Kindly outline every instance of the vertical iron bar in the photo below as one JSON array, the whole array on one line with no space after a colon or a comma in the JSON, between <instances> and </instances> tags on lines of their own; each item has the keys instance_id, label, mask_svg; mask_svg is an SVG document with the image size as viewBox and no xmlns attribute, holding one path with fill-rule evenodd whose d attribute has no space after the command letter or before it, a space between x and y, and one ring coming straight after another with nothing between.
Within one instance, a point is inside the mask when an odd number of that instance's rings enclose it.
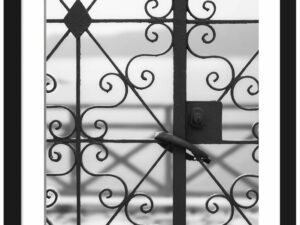
<instances>
[{"instance_id":1,"label":"vertical iron bar","mask_svg":"<svg viewBox=\"0 0 300 225\"><path fill-rule=\"evenodd\" d=\"M81 225L81 188L81 176L80 153L81 149L80 134L81 121L80 117L81 109L80 93L81 89L80 90L81 70L80 64L81 50L81 45L80 38L76 38L76 197L77 205L76 209L77 219L77 225Z\"/></svg>"},{"instance_id":2,"label":"vertical iron bar","mask_svg":"<svg viewBox=\"0 0 300 225\"><path fill-rule=\"evenodd\" d=\"M174 89L173 93L174 101L173 132L177 136L181 138L185 139L185 113L186 91L186 48L187 50L186 41L186 10L187 6L186 0L174 0L174 25L173 38L174 48L173 46L174 56L173 58L174 62ZM186 224L186 172L185 149L178 148L174 148L173 163L174 163L173 170L173 225L181 225Z\"/></svg>"}]
</instances>

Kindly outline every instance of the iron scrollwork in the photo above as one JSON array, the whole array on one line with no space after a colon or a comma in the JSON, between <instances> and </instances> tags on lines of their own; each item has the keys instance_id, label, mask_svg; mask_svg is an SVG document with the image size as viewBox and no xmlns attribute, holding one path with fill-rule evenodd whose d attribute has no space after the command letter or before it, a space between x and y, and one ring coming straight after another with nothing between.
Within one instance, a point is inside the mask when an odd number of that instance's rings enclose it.
<instances>
[{"instance_id":1,"label":"iron scrollwork","mask_svg":"<svg viewBox=\"0 0 300 225\"><path fill-rule=\"evenodd\" d=\"M235 202L240 208L247 209L253 208L258 202L259 197L258 190L253 189L255 188L248 189L245 195L247 199L253 201L253 202L248 205L244 205L238 202L234 196L234 189L237 183L242 180L248 178L253 178L258 179L258 175L252 174L245 174L243 175L242 175L237 178L236 179L231 186L230 191L230 195Z\"/></svg>"},{"instance_id":2,"label":"iron scrollwork","mask_svg":"<svg viewBox=\"0 0 300 225\"><path fill-rule=\"evenodd\" d=\"M75 150L70 144L66 143L55 143L51 145L48 151L48 157L51 161L55 163L59 163L61 160L63 156L62 155L60 146L62 146L67 147L74 157L74 159L72 163L71 164L70 168L66 171L59 173L47 173L47 176L63 176L71 173L75 167L76 166L75 155L76 155Z\"/></svg>"},{"instance_id":3,"label":"iron scrollwork","mask_svg":"<svg viewBox=\"0 0 300 225\"><path fill-rule=\"evenodd\" d=\"M242 76L246 69L256 57L258 55L258 51L255 53L241 71L241 72L237 74L230 60L222 56L216 55L200 55L193 50L190 43L190 38L194 30L202 28L200 39L204 45L212 44L216 38L216 32L213 26L209 22L216 12L216 6L214 2L210 1L204 1L202 5L203 9L209 11L208 5L210 5L211 13L209 16L201 18L196 16L190 9L190 4L188 4L189 15L199 22L191 26L187 33L187 49L189 53L195 57L203 60L210 59L215 59L223 61L229 69L230 73L226 73L227 79L224 71L222 75L216 71L212 71L206 75L206 83L208 87L214 91L217 91L222 93L218 101L221 101L227 93L230 93L231 100L237 108L246 111L254 111L258 110L258 107L250 107L244 106L240 103L238 101L235 95L235 90L237 89L238 85L247 80L249 83L246 89L246 93L250 96L254 96L258 94L259 81L254 77L249 75ZM228 215L228 219L223 223L224 225L229 224L232 220L234 215L235 209L237 210L248 224L252 224L251 223L241 209L249 209L255 207L258 202L258 191L252 188L247 191L245 195L247 199L253 201L248 205L244 205L238 202L235 197L234 192L237 183L246 178L258 178L258 176L253 174L245 174L236 178L230 188L230 192L229 195L207 167L206 169L210 175L222 190L224 194L213 194L206 200L205 207L208 212L212 214L215 214L219 212L220 208L219 204L214 200L219 199L224 199L229 205L230 212ZM252 134L258 141L258 123L255 123L252 128ZM252 153L253 160L258 163L258 160L256 154L259 146L256 146ZM221 86L220 85L222 76L227 82Z\"/></svg>"},{"instance_id":4,"label":"iron scrollwork","mask_svg":"<svg viewBox=\"0 0 300 225\"><path fill-rule=\"evenodd\" d=\"M172 47L172 31L170 27L164 23L155 20L166 18L172 13L173 5L171 5L167 13L159 17L155 17L152 13L150 7L155 11L161 3L157 0L148 0L145 4L145 12L153 21L149 23L145 30L145 36L146 40L152 43L158 42L159 38L159 32L154 30L156 26L161 26L168 30L171 35L171 42L167 49L159 53L153 54L140 54L133 57L128 62L124 73L119 69L111 58L105 51L100 44L88 30L86 32L115 67L116 71L105 74L100 78L99 83L100 90L109 93L113 90L114 84L111 78L117 78L124 86L124 93L121 99L112 105L95 105L84 109L78 116L78 110L75 114L71 109L66 106L47 106L48 109L56 109L65 110L70 114L75 125L70 133L62 135L58 132L63 130L64 123L58 119L52 120L49 124L49 132L55 142L48 150L48 157L53 162L60 162L63 156L58 147L62 144L68 146L74 154L74 163L69 170L62 173L50 174L46 174L49 176L60 176L68 174L77 166L91 176L96 177L107 177L118 180L123 188L124 196L122 202L112 205L106 201L114 196L114 192L112 188L106 188L100 191L98 196L101 204L108 209L118 209L124 206L126 216L131 223L136 224L129 214L128 209L130 203L134 198L143 197L147 199L150 203L150 209L146 203L141 205L140 209L142 213L149 213L153 207L153 200L145 194L133 192L129 194L127 185L123 179L113 174L105 173L95 173L89 170L86 166L83 159L84 155L91 146L100 148L96 155L97 161L102 162L109 156L108 150L102 141L108 131L109 125L106 121L100 118L95 120L93 124L94 128L99 132L97 135L90 135L84 128L84 119L88 112L94 109L115 108L122 104L126 99L130 88L136 94L144 105L146 105L139 96L136 90L143 90L148 88L154 83L155 77L154 73L148 69L144 69L141 73L139 78L146 84L142 85L136 84L132 77L131 67L134 61L144 57L157 57L168 53ZM86 138L87 144L80 150L79 161L77 160L78 156L77 152L78 148L74 149L71 145L64 143L69 139L73 137L79 130L81 135ZM57 83L53 76L49 75L50 81L46 83L48 88L47 93L51 93L56 89ZM54 54L55 48L47 58L48 59ZM71 32L67 33L61 41ZM50 225L52 223L47 220ZM156 118L153 112L152 115Z\"/></svg>"},{"instance_id":5,"label":"iron scrollwork","mask_svg":"<svg viewBox=\"0 0 300 225\"><path fill-rule=\"evenodd\" d=\"M207 84L212 90L217 91L225 91L234 79L235 77L235 71L234 67L230 61L226 58L221 56L214 55L206 56L200 55L193 50L190 44L189 40L191 35L193 31L200 28L207 29L207 31L204 31L201 37L202 42L205 44L209 44L213 43L216 37L216 32L213 26L208 24L197 24L192 26L189 30L187 34L187 48L190 53L194 56L200 59L215 59L219 60L224 61L229 68L230 72L229 78L228 78L224 80L228 80L225 86L218 86L218 84L221 80L222 75L220 75L217 71L213 71L209 73L206 77L206 82Z\"/></svg>"},{"instance_id":6,"label":"iron scrollwork","mask_svg":"<svg viewBox=\"0 0 300 225\"><path fill-rule=\"evenodd\" d=\"M145 69L140 73L140 77L143 82L145 82L145 85L139 85L135 84L130 77L130 67L133 63L133 62L139 58L146 57L156 57L161 56L168 53L172 49L172 40L167 49L159 53L155 54L140 54L133 57L129 60L126 66L125 72L123 74L121 71L108 73L102 76L99 81L99 86L101 90L107 93L111 92L114 88L114 84L108 79L115 77L123 83L124 87L124 93L122 96L122 98L112 105L95 105L88 108L83 111L81 115L81 124L83 123L84 116L89 112L95 109L115 108L119 106L124 103L128 95L129 89L134 90L136 95L137 93L135 89L139 90L143 90L148 88L154 83L155 77L154 73L150 69ZM99 140L103 139L106 134L108 130L109 124L102 119L99 119L94 122L94 128L101 130L101 134L95 137L93 137L83 130L83 126L81 125L81 131L84 136L90 139ZM163 23L150 23L145 30L145 37L149 42L153 43L159 41L159 35L157 31L151 31L154 26L160 25L166 28L172 35L172 31L169 26Z\"/></svg>"},{"instance_id":7,"label":"iron scrollwork","mask_svg":"<svg viewBox=\"0 0 300 225\"><path fill-rule=\"evenodd\" d=\"M79 104L76 112L66 106L47 106L48 109L59 109L68 112L75 125L68 134L61 135L64 125L62 121L58 119L53 120L48 124L48 129L54 143L48 150L48 156L51 161L57 163L61 161L63 156L58 147L60 145L67 146L74 156L74 162L68 170L61 173L47 174L47 176L62 176L71 173L75 167L82 169L85 173L93 177L105 177L114 179L120 183L123 189L123 196L120 202L111 205L108 200L115 196L115 191L111 188L105 188L99 191L98 197L101 205L108 209L115 209L116 213L107 224L109 224L121 209L124 207L125 214L129 222L136 225L140 225L130 216L130 203L138 198L143 198L146 202L140 205L140 212L146 214L151 212L154 207L154 202L151 197L143 193L136 192L140 185L164 155L166 151L163 152L147 173L137 185L130 194L127 184L121 177L108 173L96 173L89 170L86 166L83 159L85 154L91 146L97 147L96 160L100 163L106 160L109 156L109 151L104 143L105 137L109 129L109 123L100 117L93 122L93 129L97 130L97 135L92 135L85 129L83 125L88 113L95 109L115 108L124 103L130 90L137 96L145 108L146 108L162 129L166 131L165 127L157 118L140 96L138 92L147 89L151 87L155 81L155 74L150 68L144 68L140 73L132 74L132 69L135 62L144 57L157 57L162 56L170 52L173 46L173 32L167 22L175 22L170 18L174 9L173 0L171 1L168 9L159 16L155 16L155 10L161 6L161 0L147 0L144 6L145 13L151 19L147 20L148 25L145 30L145 39L151 43L157 43L160 37L159 32L154 30L158 26L162 27L167 30L171 37L171 41L165 50L155 54L139 54L133 57L128 61L124 72L120 70L113 60L103 48L90 31L86 28L85 32L94 42L114 67L115 71L104 74L99 80L100 91L110 94L114 88L117 88L114 82L115 77L124 87L124 93L113 105L95 105L85 108L82 112ZM218 85L224 76L215 70L206 75L206 84L214 91L222 92L221 101L225 94L229 92L234 105L243 110L252 111L258 110L258 107L252 108L247 107L238 102L235 95L235 90L240 83L247 80L251 82L246 91L250 96L254 96L258 94L258 81L255 77L249 76L242 76L242 73L236 74L232 63L227 58L216 55L210 55L204 56L197 53L192 49L189 41L190 33L199 28L209 29L201 35L201 39L204 44L210 44L214 42L216 38L216 32L210 22L216 13L216 4L210 0L201 0L202 6L201 10L207 12L207 15L197 15L190 5L192 0L188 0L187 5L187 13L197 22L187 31L187 51L199 59L217 59L225 62L230 72L225 86ZM206 202L206 208L208 212L214 214L218 212L220 207L217 203L213 202L216 198L225 198L229 203L231 211L229 218L224 224L228 224L232 220L234 213L234 207L238 206L239 208L248 209L254 207L258 201L258 192L253 189L247 190L246 195L247 199L254 201L249 205L243 205L235 200L234 189L237 183L243 179L248 178L258 178L258 175L248 174L239 177L234 181L230 189L230 197L220 194L211 195ZM55 91L57 87L57 80L51 75L47 73L46 92L51 93ZM51 203L47 204L47 208L52 206L56 203L58 196L57 191L50 189L45 193L48 200L52 199ZM71 33L69 29L60 41L50 53L47 57L47 61L51 57L64 39ZM257 122L253 127L252 132L254 137L258 140L258 133L255 131L258 126ZM256 155L258 145L254 150L252 156L254 161L258 162ZM66 142L71 139L76 141L75 148ZM83 136L86 144L82 149L81 142ZM86 10L89 11L96 1L94 0ZM80 44L80 36L76 36L76 41ZM134 78L138 78L142 84L138 84ZM52 225L51 221L47 219L47 223ZM64 4L68 12L70 9ZM96 20L91 19L91 23Z\"/></svg>"},{"instance_id":8,"label":"iron scrollwork","mask_svg":"<svg viewBox=\"0 0 300 225\"><path fill-rule=\"evenodd\" d=\"M215 14L217 9L216 3L210 0L202 0L202 10L204 10L206 11L208 15L204 16L197 15L195 14L190 6L192 0L188 0L187 9L188 12L191 17L196 20L208 20L212 18Z\"/></svg>"},{"instance_id":9,"label":"iron scrollwork","mask_svg":"<svg viewBox=\"0 0 300 225\"><path fill-rule=\"evenodd\" d=\"M84 154L90 146L97 145L99 149L96 155L96 159L100 162L102 162L107 159L107 158L109 154L108 150L104 144L100 143L90 143L85 146L82 150L80 160L81 158L81 167L85 172L91 176L96 177L108 177L114 179L115 179L121 183L123 187L124 191L124 196L122 201L118 204L114 205L110 205L106 203L105 199L110 199L113 195L113 190L109 188L106 188L100 191L98 196L101 204L105 207L109 209L114 209L119 207L123 202L127 196L128 194L128 188L126 183L123 179L118 176L112 174L106 173L95 173L87 169L84 163L83 158Z\"/></svg>"},{"instance_id":10,"label":"iron scrollwork","mask_svg":"<svg viewBox=\"0 0 300 225\"><path fill-rule=\"evenodd\" d=\"M133 224L138 225L131 217L128 210L130 203L133 199L138 197L142 197L146 198L149 202L150 206L146 203L142 204L140 207L141 213L148 213L152 211L154 205L151 197L143 193L136 193L132 192L129 194L128 186L124 180L120 177L116 175L107 173L95 173L88 170L84 164L83 157L84 154L90 146L95 145L100 147L96 155L96 159L100 162L106 160L109 154L108 150L104 144L100 143L90 143L83 148L81 152L81 167L85 172L91 176L96 177L107 177L115 179L121 183L123 188L123 196L122 200L118 203L113 205L105 201L111 199L114 195L114 191L110 188L106 188L100 191L98 195L100 203L106 208L111 209L115 209L120 210L124 205L125 214L128 220ZM111 224L110 223L116 215L116 213L110 220L107 224Z\"/></svg>"},{"instance_id":11,"label":"iron scrollwork","mask_svg":"<svg viewBox=\"0 0 300 225\"><path fill-rule=\"evenodd\" d=\"M230 194L231 195L227 196L223 194L214 194L209 197L206 201L205 206L207 211L212 214L215 214L219 212L220 208L219 204L215 201L213 201L217 198L221 198L226 200L230 207L230 213L227 221L226 221L221 224L225 225L229 224L232 220L234 215L235 207L239 212L241 209L250 209L254 207L255 207L258 202L259 196L258 191L253 188L249 189L245 194L246 198L250 201L252 201L253 202L248 205L243 204L237 201L235 197L234 190L237 184L237 183L246 178L258 178L258 175L250 174L245 174L236 178L232 184L230 188ZM248 224L251 224L247 217L246 218L244 214L242 215ZM214 208L211 208L213 204Z\"/></svg>"},{"instance_id":12,"label":"iron scrollwork","mask_svg":"<svg viewBox=\"0 0 300 225\"><path fill-rule=\"evenodd\" d=\"M226 201L229 205L230 209L230 213L227 221L224 222L223 225L227 225L232 219L234 214L234 208L232 204L230 202L227 197L221 194L213 194L215 195L211 195L207 200L205 204L206 209L209 213L214 214L218 213L219 209L220 211L220 206L214 200L217 198L221 198L226 200ZM213 208L212 206L213 204Z\"/></svg>"},{"instance_id":13,"label":"iron scrollwork","mask_svg":"<svg viewBox=\"0 0 300 225\"><path fill-rule=\"evenodd\" d=\"M76 130L76 122L65 124L59 119L53 119L48 125L48 130L51 135L53 138L62 141L71 138L74 134ZM50 109L55 109L62 110L66 112L70 115L70 119L74 121L75 121L76 116L74 112L69 108L67 106L59 105L49 105L45 108ZM68 133L70 134L66 134L63 136L58 134L59 131L63 132L64 130L64 126L66 127L70 124L74 124L74 128Z\"/></svg>"},{"instance_id":14,"label":"iron scrollwork","mask_svg":"<svg viewBox=\"0 0 300 225\"><path fill-rule=\"evenodd\" d=\"M244 106L236 100L235 90L238 86L240 84L244 81L250 82L246 90L249 96L254 96L258 94L258 88L259 84L258 80L254 77L249 75L245 76L241 76L244 71L243 69L241 73L237 74L236 73L232 63L226 58L221 56L215 55L206 56L200 55L193 50L189 42L189 39L193 31L198 28L204 28L209 30L203 33L201 39L204 44L209 44L213 43L216 38L216 32L213 26L208 24L197 24L192 26L189 30L187 34L187 48L190 53L194 56L200 59L218 59L223 61L229 66L231 73L226 85L220 87L216 86L221 79L222 75L215 71L210 72L206 77L206 83L212 90L217 91L223 91L222 96L217 101L221 101L225 94L230 91L231 98L236 107L243 110L248 111L254 111L258 110L258 107L250 107ZM244 68L246 69L258 54L258 50Z\"/></svg>"},{"instance_id":15,"label":"iron scrollwork","mask_svg":"<svg viewBox=\"0 0 300 225\"><path fill-rule=\"evenodd\" d=\"M153 11L159 7L160 3L161 0L147 0L144 7L145 12L147 15L148 16L153 19L164 19L168 17L172 13L173 9L173 1L174 0L170 1L170 5L168 10L167 11L167 12L162 15L158 16L156 16L151 13L151 9Z\"/></svg>"},{"instance_id":16,"label":"iron scrollwork","mask_svg":"<svg viewBox=\"0 0 300 225\"><path fill-rule=\"evenodd\" d=\"M172 31L170 27L167 24L163 23L150 23L145 30L145 36L146 40L152 43L154 43L158 41L159 40L159 36L158 32L153 30L154 26L158 26L159 25L163 27L169 32L171 37L171 41L169 45L165 50L160 53L154 54L141 54L137 55L130 59L128 63L127 64L125 71L125 75L127 79L130 83L135 89L143 90L148 88L154 83L155 77L154 73L150 70L148 69L144 69L140 74L140 76L141 80L145 82L145 86L140 86L134 83L130 77L130 67L135 60L142 57L158 57L166 54L171 50L173 45L172 36Z\"/></svg>"},{"instance_id":17,"label":"iron scrollwork","mask_svg":"<svg viewBox=\"0 0 300 225\"><path fill-rule=\"evenodd\" d=\"M52 207L57 201L58 197L58 193L53 189L48 189L46 192L47 203L46 206L48 208Z\"/></svg>"},{"instance_id":18,"label":"iron scrollwork","mask_svg":"<svg viewBox=\"0 0 300 225\"><path fill-rule=\"evenodd\" d=\"M46 192L46 200L47 200L46 204L46 208L50 208L53 207L56 203L58 199L58 194L56 190L52 189L47 189ZM46 218L46 224L50 225L54 225L53 224L49 218Z\"/></svg>"},{"instance_id":19,"label":"iron scrollwork","mask_svg":"<svg viewBox=\"0 0 300 225\"><path fill-rule=\"evenodd\" d=\"M46 74L46 93L49 93L54 92L57 87L57 82L55 78L51 75L50 74Z\"/></svg>"},{"instance_id":20,"label":"iron scrollwork","mask_svg":"<svg viewBox=\"0 0 300 225\"><path fill-rule=\"evenodd\" d=\"M258 107L247 107L240 104L236 99L234 92L237 85L243 81L246 80L249 82L250 82L248 87L247 90L247 94L250 96L254 96L258 94L258 87L259 83L257 79L255 77L251 76L241 76L235 79L234 80L231 89L231 98L234 104L239 108L243 110L250 111L254 111L258 110Z\"/></svg>"},{"instance_id":21,"label":"iron scrollwork","mask_svg":"<svg viewBox=\"0 0 300 225\"><path fill-rule=\"evenodd\" d=\"M259 138L258 130L259 124L257 121L253 126L252 129L252 133L254 137L258 140ZM257 154L259 148L258 144L254 149L252 153L252 158L256 163L260 163L259 162Z\"/></svg>"},{"instance_id":22,"label":"iron scrollwork","mask_svg":"<svg viewBox=\"0 0 300 225\"><path fill-rule=\"evenodd\" d=\"M131 201L135 198L141 197L145 198L147 202L140 205L140 211L145 214L146 214L150 213L153 209L154 205L152 198L147 195L143 193L137 193L133 195L128 199L127 205L126 203L125 208L125 214L127 218L132 224L137 225L143 225L134 221L131 217L129 213L129 206Z\"/></svg>"}]
</instances>

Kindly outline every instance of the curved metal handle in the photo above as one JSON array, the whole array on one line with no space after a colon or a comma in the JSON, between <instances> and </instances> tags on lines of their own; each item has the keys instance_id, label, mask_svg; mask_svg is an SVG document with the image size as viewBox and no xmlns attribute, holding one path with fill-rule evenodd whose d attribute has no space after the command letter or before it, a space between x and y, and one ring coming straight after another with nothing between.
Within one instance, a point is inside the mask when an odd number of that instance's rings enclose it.
<instances>
[{"instance_id":1,"label":"curved metal handle","mask_svg":"<svg viewBox=\"0 0 300 225\"><path fill-rule=\"evenodd\" d=\"M164 132L158 132L155 134L155 138L162 147L166 148L174 146L179 147L186 149L187 149L192 152L192 153L197 160L201 160L207 163L210 163L211 160L210 159L208 155L208 154L201 150L196 146L189 142L170 133ZM189 156L187 157L194 157L188 154ZM172 152L171 148L170 151Z\"/></svg>"}]
</instances>

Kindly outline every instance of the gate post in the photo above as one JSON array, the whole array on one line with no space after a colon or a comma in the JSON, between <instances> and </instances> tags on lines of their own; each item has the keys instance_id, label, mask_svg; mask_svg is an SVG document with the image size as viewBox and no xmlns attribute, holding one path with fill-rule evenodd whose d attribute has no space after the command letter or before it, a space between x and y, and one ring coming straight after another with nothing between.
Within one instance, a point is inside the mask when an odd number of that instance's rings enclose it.
<instances>
[{"instance_id":1,"label":"gate post","mask_svg":"<svg viewBox=\"0 0 300 225\"><path fill-rule=\"evenodd\" d=\"M181 138L185 139L185 114L186 92L186 47L187 43L186 24L186 16L187 0L173 0L174 14L173 41L173 52L174 74L174 88L173 94L174 99L173 134ZM174 155L173 156L173 225L186 225L186 172L185 149L175 148L173 151Z\"/></svg>"}]
</instances>

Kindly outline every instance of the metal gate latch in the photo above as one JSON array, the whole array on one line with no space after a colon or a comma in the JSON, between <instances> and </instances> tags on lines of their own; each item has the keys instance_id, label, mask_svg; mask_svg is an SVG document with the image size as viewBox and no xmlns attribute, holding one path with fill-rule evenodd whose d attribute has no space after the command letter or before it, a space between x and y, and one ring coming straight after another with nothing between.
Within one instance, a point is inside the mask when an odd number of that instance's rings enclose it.
<instances>
[{"instance_id":1,"label":"metal gate latch","mask_svg":"<svg viewBox=\"0 0 300 225\"><path fill-rule=\"evenodd\" d=\"M190 160L191 160L191 156L194 160L201 160L207 163L210 163L210 159L207 153L202 150L201 150L196 146L190 143L185 140L174 135L166 132L158 132L155 134L155 138L162 147L167 149L172 152L172 146L183 148L185 152L186 149L190 151L193 155L193 156L189 155L191 154L186 153L186 158Z\"/></svg>"}]
</instances>

